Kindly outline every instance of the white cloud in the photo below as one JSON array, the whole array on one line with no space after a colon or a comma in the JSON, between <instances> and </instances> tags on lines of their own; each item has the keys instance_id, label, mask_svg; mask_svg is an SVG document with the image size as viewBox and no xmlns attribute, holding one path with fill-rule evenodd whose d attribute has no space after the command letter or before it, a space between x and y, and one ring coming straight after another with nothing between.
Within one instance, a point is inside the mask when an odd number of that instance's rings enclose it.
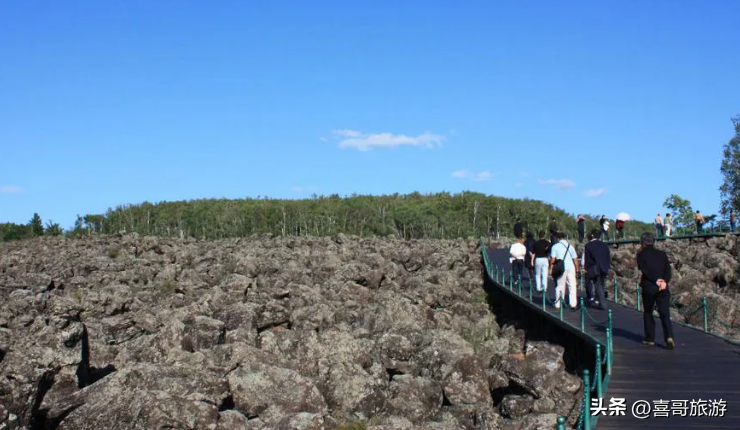
<instances>
[{"instance_id":1,"label":"white cloud","mask_svg":"<svg viewBox=\"0 0 740 430\"><path fill-rule=\"evenodd\" d=\"M15 186L7 185L3 185L5 186L0 186L0 193L3 194L17 194L23 192L22 188Z\"/></svg>"},{"instance_id":2,"label":"white cloud","mask_svg":"<svg viewBox=\"0 0 740 430\"><path fill-rule=\"evenodd\" d=\"M319 139L323 142L328 142L328 139L325 137L320 137Z\"/></svg>"},{"instance_id":3,"label":"white cloud","mask_svg":"<svg viewBox=\"0 0 740 430\"><path fill-rule=\"evenodd\" d=\"M575 182L569 179L549 179L545 180L539 180L538 182L543 185L550 185L554 187L559 190L563 190L572 188L575 186Z\"/></svg>"},{"instance_id":4,"label":"white cloud","mask_svg":"<svg viewBox=\"0 0 740 430\"><path fill-rule=\"evenodd\" d=\"M597 189L590 189L585 191L584 194L586 197L593 198L602 196L609 191L605 188L599 188Z\"/></svg>"},{"instance_id":5,"label":"white cloud","mask_svg":"<svg viewBox=\"0 0 740 430\"><path fill-rule=\"evenodd\" d=\"M528 172L524 171L521 171L517 174L522 178L526 178L530 176Z\"/></svg>"},{"instance_id":6,"label":"white cloud","mask_svg":"<svg viewBox=\"0 0 740 430\"><path fill-rule=\"evenodd\" d=\"M525 185L521 182L518 182L514 184L514 187L519 188Z\"/></svg>"},{"instance_id":7,"label":"white cloud","mask_svg":"<svg viewBox=\"0 0 740 430\"><path fill-rule=\"evenodd\" d=\"M339 147L344 148L355 148L362 151L368 151L375 147L380 148L392 148L403 145L430 148L441 145L444 137L440 135L427 132L423 133L418 136L407 136L402 134L382 133L363 133L358 130L333 130L332 134L340 138Z\"/></svg>"},{"instance_id":8,"label":"white cloud","mask_svg":"<svg viewBox=\"0 0 740 430\"><path fill-rule=\"evenodd\" d=\"M474 180L479 181L486 181L491 180L492 176L491 172L487 171L483 171L475 174L475 176Z\"/></svg>"},{"instance_id":9,"label":"white cloud","mask_svg":"<svg viewBox=\"0 0 740 430\"><path fill-rule=\"evenodd\" d=\"M452 178L463 179L470 179L476 181L487 181L492 179L493 175L490 171L473 172L467 169L462 169L456 171L452 173Z\"/></svg>"}]
</instances>

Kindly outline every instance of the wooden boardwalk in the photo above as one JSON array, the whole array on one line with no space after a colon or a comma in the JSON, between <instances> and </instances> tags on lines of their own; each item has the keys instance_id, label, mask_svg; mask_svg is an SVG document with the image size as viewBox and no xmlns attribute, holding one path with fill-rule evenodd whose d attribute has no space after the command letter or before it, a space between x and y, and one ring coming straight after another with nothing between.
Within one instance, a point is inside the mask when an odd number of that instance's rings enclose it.
<instances>
[{"instance_id":1,"label":"wooden boardwalk","mask_svg":"<svg viewBox=\"0 0 740 430\"><path fill-rule=\"evenodd\" d=\"M740 347L701 331L674 323L673 327L676 347L673 351L665 348L660 321L656 315L656 346L646 346L641 343L643 334L643 314L635 309L609 302L613 318L612 334L613 356L612 369L607 388L603 395L603 406L609 406L611 398L624 398L626 407L625 415L599 415L597 429L630 429L637 428L674 429L740 429ZM516 286L510 290L509 284L493 283L499 288L507 292L533 310L549 313L553 322L593 343L595 339L605 344L606 311L589 308L584 325L586 335L580 332L581 322L581 311L562 310L563 322L559 321L561 312L549 304L542 310L542 296L534 292L531 303L529 297L529 278L524 278L521 296ZM509 268L508 249L487 249L488 256L494 266ZM649 404L651 411L645 419L634 418L631 407L636 403ZM554 285L550 279L547 291L548 300L554 301ZM684 416L678 415L684 406L688 407Z\"/></svg>"}]
</instances>

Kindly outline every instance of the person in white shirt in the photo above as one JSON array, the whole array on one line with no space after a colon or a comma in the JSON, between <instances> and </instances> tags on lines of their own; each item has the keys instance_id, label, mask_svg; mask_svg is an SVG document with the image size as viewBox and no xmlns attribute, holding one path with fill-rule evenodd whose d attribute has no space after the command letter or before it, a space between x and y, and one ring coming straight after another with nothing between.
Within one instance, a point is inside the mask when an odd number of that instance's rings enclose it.
<instances>
[{"instance_id":1,"label":"person in white shirt","mask_svg":"<svg viewBox=\"0 0 740 430\"><path fill-rule=\"evenodd\" d=\"M527 251L524 243L525 237L519 237L515 243L511 245L510 250L510 260L512 264L512 274L516 283L523 275L525 266L524 261Z\"/></svg>"},{"instance_id":2,"label":"person in white shirt","mask_svg":"<svg viewBox=\"0 0 740 430\"><path fill-rule=\"evenodd\" d=\"M580 263L576 251L565 239L565 234L559 231L558 235L559 241L552 245L550 257L551 256L550 274L552 277L552 268L556 260L563 259L565 272L556 281L556 308L560 308L560 299L565 302L565 291L567 286L569 305L571 309L576 309L577 305L577 285L576 281Z\"/></svg>"}]
</instances>

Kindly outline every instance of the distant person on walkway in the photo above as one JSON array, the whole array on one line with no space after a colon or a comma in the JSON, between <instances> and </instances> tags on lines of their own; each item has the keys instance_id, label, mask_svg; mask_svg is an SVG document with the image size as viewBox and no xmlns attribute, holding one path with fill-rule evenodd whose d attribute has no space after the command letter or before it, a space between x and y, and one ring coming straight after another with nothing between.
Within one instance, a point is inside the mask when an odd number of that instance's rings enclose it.
<instances>
[{"instance_id":1,"label":"distant person on walkway","mask_svg":"<svg viewBox=\"0 0 740 430\"><path fill-rule=\"evenodd\" d=\"M589 304L595 307L604 310L608 309L608 305L605 298L605 281L610 269L610 251L608 245L599 239L599 230L593 230L590 235L590 241L585 245L584 256L584 264L585 278L593 284L595 291L595 295L594 300Z\"/></svg>"},{"instance_id":2,"label":"distant person on walkway","mask_svg":"<svg viewBox=\"0 0 740 430\"><path fill-rule=\"evenodd\" d=\"M523 229L522 224L519 218L517 216L514 226L514 234L515 238L521 238L523 235Z\"/></svg>"},{"instance_id":3,"label":"distant person on walkway","mask_svg":"<svg viewBox=\"0 0 740 430\"><path fill-rule=\"evenodd\" d=\"M535 275L536 287L537 291L540 292L547 289L548 279L548 270L549 262L548 258L550 254L551 243L545 239L545 231L539 231L539 240L534 245L534 251L532 257Z\"/></svg>"},{"instance_id":4,"label":"distant person on walkway","mask_svg":"<svg viewBox=\"0 0 740 430\"><path fill-rule=\"evenodd\" d=\"M554 244L555 243L557 242L558 238L558 228L555 217L553 217L549 226L550 234L550 242Z\"/></svg>"},{"instance_id":5,"label":"distant person on walkway","mask_svg":"<svg viewBox=\"0 0 740 430\"><path fill-rule=\"evenodd\" d=\"M584 280L585 286L584 284L586 295L586 304L589 305L595 300L594 295L593 287L593 283L589 279L585 278ZM585 268L585 251L581 253L580 265L581 263L581 268ZM589 234L588 239L589 241L592 239L590 231Z\"/></svg>"},{"instance_id":6,"label":"distant person on walkway","mask_svg":"<svg viewBox=\"0 0 740 430\"><path fill-rule=\"evenodd\" d=\"M526 236L524 243L527 252L525 258L525 267L527 270L530 280L534 279L534 267L533 260L534 246L536 242L534 235L531 231L527 231Z\"/></svg>"},{"instance_id":7,"label":"distant person on walkway","mask_svg":"<svg viewBox=\"0 0 740 430\"><path fill-rule=\"evenodd\" d=\"M703 230L703 225L705 222L705 220L699 210L697 210L695 216L696 228L697 234L701 234Z\"/></svg>"},{"instance_id":8,"label":"distant person on walkway","mask_svg":"<svg viewBox=\"0 0 740 430\"><path fill-rule=\"evenodd\" d=\"M599 221L600 227L600 231L601 239L604 240L608 240L609 238L608 236L609 222L605 215L602 215L602 216Z\"/></svg>"},{"instance_id":9,"label":"distant person on walkway","mask_svg":"<svg viewBox=\"0 0 740 430\"><path fill-rule=\"evenodd\" d=\"M637 255L637 265L642 274L639 283L641 288L643 303L644 333L643 345L654 345L655 335L655 324L653 312L656 305L661 320L663 333L667 348L673 349L675 345L670 314L670 292L668 288L672 274L669 259L665 252L654 247L655 238L652 233L646 232L641 235L641 248Z\"/></svg>"},{"instance_id":10,"label":"distant person on walkway","mask_svg":"<svg viewBox=\"0 0 740 430\"><path fill-rule=\"evenodd\" d=\"M729 217L731 232L735 232L736 219L736 215L733 209L731 209L730 212Z\"/></svg>"},{"instance_id":11,"label":"distant person on walkway","mask_svg":"<svg viewBox=\"0 0 740 430\"><path fill-rule=\"evenodd\" d=\"M526 248L523 243L525 238L520 237L510 246L510 260L512 264L512 274L515 284L524 274L524 259L526 255Z\"/></svg>"},{"instance_id":12,"label":"distant person on walkway","mask_svg":"<svg viewBox=\"0 0 740 430\"><path fill-rule=\"evenodd\" d=\"M655 225L656 237L662 237L664 233L664 227L662 218L660 213L658 213L655 219Z\"/></svg>"},{"instance_id":13,"label":"distant person on walkway","mask_svg":"<svg viewBox=\"0 0 740 430\"><path fill-rule=\"evenodd\" d=\"M577 227L578 237L579 243L583 243L585 234L585 226L586 222L585 218L581 215L579 215L576 222L577 223Z\"/></svg>"},{"instance_id":14,"label":"distant person on walkway","mask_svg":"<svg viewBox=\"0 0 740 430\"><path fill-rule=\"evenodd\" d=\"M556 279L556 308L560 307L560 300L565 301L565 291L567 286L568 292L568 299L570 308L574 310L577 306L577 285L576 281L579 268L579 261L576 251L566 239L564 232L558 232L558 242L552 245L550 255L551 259L550 270L550 276L552 277L553 266L557 260L563 260L565 271L560 277Z\"/></svg>"},{"instance_id":15,"label":"distant person on walkway","mask_svg":"<svg viewBox=\"0 0 740 430\"><path fill-rule=\"evenodd\" d=\"M666 216L664 222L665 229L665 233L667 237L670 237L672 233L672 222L673 218L671 213L666 213Z\"/></svg>"},{"instance_id":16,"label":"distant person on walkway","mask_svg":"<svg viewBox=\"0 0 740 430\"><path fill-rule=\"evenodd\" d=\"M615 226L617 233L617 238L621 239L625 237L624 236L623 230L625 221L623 220L618 220L615 222Z\"/></svg>"}]
</instances>

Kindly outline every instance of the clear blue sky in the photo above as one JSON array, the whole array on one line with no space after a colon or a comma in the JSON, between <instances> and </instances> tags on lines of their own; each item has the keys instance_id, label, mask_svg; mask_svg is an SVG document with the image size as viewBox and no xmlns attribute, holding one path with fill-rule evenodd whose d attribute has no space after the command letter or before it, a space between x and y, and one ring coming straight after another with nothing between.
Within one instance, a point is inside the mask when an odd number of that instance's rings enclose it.
<instances>
[{"instance_id":1,"label":"clear blue sky","mask_svg":"<svg viewBox=\"0 0 740 430\"><path fill-rule=\"evenodd\" d=\"M467 1L163 1L7 1L0 2L0 221L26 223L36 212L69 228L78 214L101 213L120 204L206 198L307 197L311 194L370 194L472 190L501 196L543 199L574 213L603 213L613 218L620 210L646 220L654 218L668 194L677 193L706 214L718 212L721 148L734 135L730 118L740 112L740 59L737 42L738 1L539 1L519 2Z\"/></svg>"}]
</instances>

